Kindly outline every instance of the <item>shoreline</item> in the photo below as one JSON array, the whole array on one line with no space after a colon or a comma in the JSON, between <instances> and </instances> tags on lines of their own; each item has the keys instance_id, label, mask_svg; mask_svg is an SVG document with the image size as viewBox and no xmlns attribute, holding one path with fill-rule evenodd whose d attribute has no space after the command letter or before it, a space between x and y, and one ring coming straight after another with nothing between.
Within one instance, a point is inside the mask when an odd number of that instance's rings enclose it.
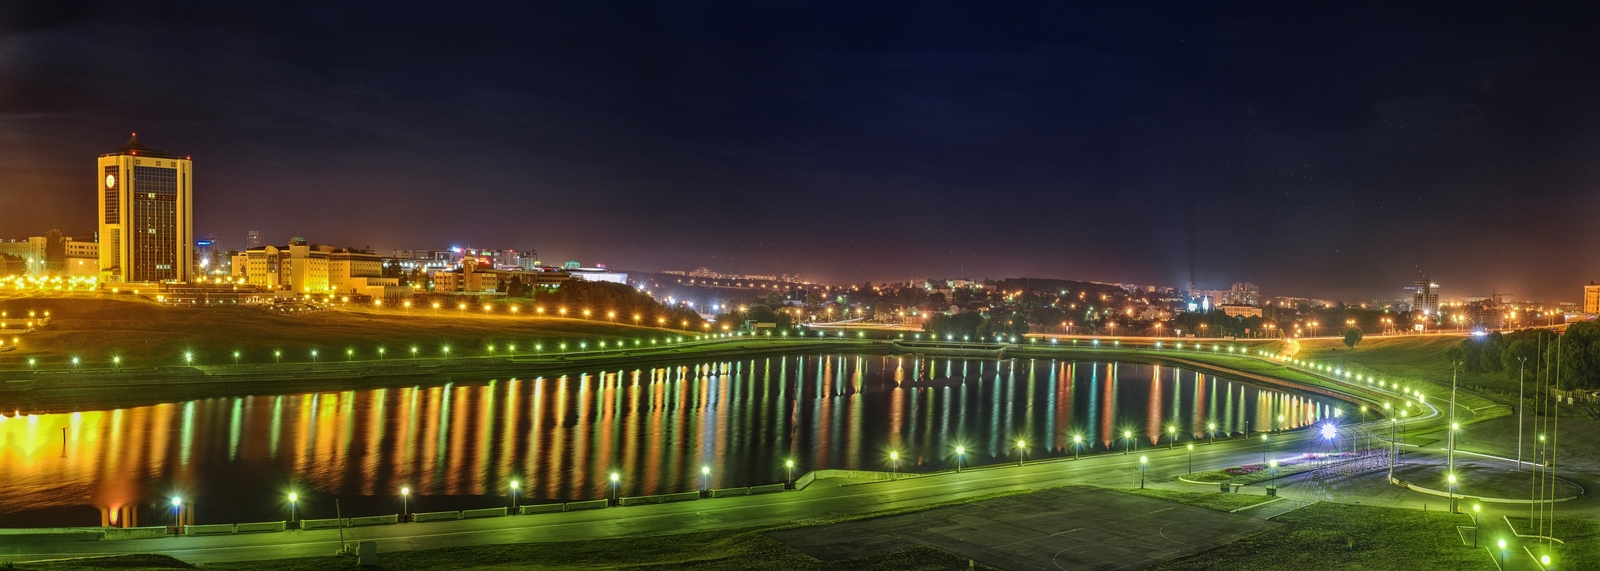
<instances>
[{"instance_id":1,"label":"shoreline","mask_svg":"<svg viewBox=\"0 0 1600 571\"><path fill-rule=\"evenodd\" d=\"M12 372L0 378L0 409L35 414L65 413L87 409L136 407L186 400L323 391L336 391L486 381L499 377L544 377L683 360L715 360L781 354L812 354L838 352L877 355L994 359L1061 359L1118 361L1186 368L1251 384L1353 403L1377 403L1377 398L1358 387L1320 386L1250 372L1202 360L1209 354L1165 354L1137 348L1043 347L991 344L945 347L908 344L882 339L797 339L727 338L668 347L548 356L488 356L435 359L311 363L189 366L115 370ZM1327 378L1294 371L1328 383Z\"/></svg>"}]
</instances>

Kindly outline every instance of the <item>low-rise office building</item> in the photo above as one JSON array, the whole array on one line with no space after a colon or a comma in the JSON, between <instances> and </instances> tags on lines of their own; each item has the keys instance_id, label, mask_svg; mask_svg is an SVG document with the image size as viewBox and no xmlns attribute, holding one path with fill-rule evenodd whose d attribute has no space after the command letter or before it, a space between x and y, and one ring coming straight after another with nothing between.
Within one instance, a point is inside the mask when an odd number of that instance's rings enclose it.
<instances>
[{"instance_id":1,"label":"low-rise office building","mask_svg":"<svg viewBox=\"0 0 1600 571\"><path fill-rule=\"evenodd\" d=\"M308 244L303 238L297 237L286 246L265 246L249 249L234 256L231 274L246 283L277 291L298 294L357 295L381 299L410 296L411 290L399 285L398 278L382 278L383 258L370 250Z\"/></svg>"}]
</instances>

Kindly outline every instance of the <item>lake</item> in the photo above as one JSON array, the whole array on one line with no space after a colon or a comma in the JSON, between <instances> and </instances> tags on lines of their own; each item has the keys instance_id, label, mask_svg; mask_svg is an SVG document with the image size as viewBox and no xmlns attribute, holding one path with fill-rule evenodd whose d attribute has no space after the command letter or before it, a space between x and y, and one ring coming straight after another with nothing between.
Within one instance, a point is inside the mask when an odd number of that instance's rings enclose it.
<instances>
[{"instance_id":1,"label":"lake","mask_svg":"<svg viewBox=\"0 0 1600 571\"><path fill-rule=\"evenodd\" d=\"M191 504L197 524L287 519L287 493L297 493L296 517L333 517L336 498L345 516L399 513L402 487L411 489L406 508L413 512L510 505L513 480L520 503L603 498L611 494L609 475L616 471L623 496L778 483L790 477L784 462L794 460L793 478L817 468L893 470L890 453L898 453L898 470L910 472L954 469L956 445L965 447L964 466L1016 461L1020 439L1029 459L1073 454L1073 436L1083 438L1083 453L1168 444L1167 427L1176 427L1179 443L1208 437L1208 423L1222 436L1263 429L1296 428L1332 415L1339 402L1265 388L1178 368L1131 363L1014 359L1008 360L843 354L778 356L699 362L429 386L203 399L129 408L31 415L6 410L0 425L0 526L169 524L172 496Z\"/></svg>"}]
</instances>

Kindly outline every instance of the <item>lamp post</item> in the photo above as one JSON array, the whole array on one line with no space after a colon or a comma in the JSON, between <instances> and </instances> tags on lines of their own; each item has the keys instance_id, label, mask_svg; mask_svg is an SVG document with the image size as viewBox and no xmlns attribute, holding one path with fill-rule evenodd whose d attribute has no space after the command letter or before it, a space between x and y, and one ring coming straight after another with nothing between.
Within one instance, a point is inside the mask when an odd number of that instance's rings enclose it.
<instances>
[{"instance_id":1,"label":"lamp post","mask_svg":"<svg viewBox=\"0 0 1600 571\"><path fill-rule=\"evenodd\" d=\"M288 494L288 500L290 508L290 516L289 521L290 527L294 527L296 520L296 509L298 497L296 493L292 492Z\"/></svg>"},{"instance_id":2,"label":"lamp post","mask_svg":"<svg viewBox=\"0 0 1600 571\"><path fill-rule=\"evenodd\" d=\"M1176 428L1172 426L1169 426L1167 431L1169 436L1169 450L1173 449L1175 445L1176 435Z\"/></svg>"},{"instance_id":3,"label":"lamp post","mask_svg":"<svg viewBox=\"0 0 1600 571\"><path fill-rule=\"evenodd\" d=\"M511 499L511 510L515 511L518 505L518 501L519 482L516 480L511 480L509 484Z\"/></svg>"},{"instance_id":4,"label":"lamp post","mask_svg":"<svg viewBox=\"0 0 1600 571\"><path fill-rule=\"evenodd\" d=\"M1132 438L1131 431L1124 431L1123 436L1124 441L1125 439L1125 455L1128 455L1130 453L1132 444Z\"/></svg>"},{"instance_id":5,"label":"lamp post","mask_svg":"<svg viewBox=\"0 0 1600 571\"><path fill-rule=\"evenodd\" d=\"M1019 452L1019 467L1023 466L1024 464L1026 452L1026 444L1025 440L1018 440L1016 444Z\"/></svg>"},{"instance_id":6,"label":"lamp post","mask_svg":"<svg viewBox=\"0 0 1600 571\"><path fill-rule=\"evenodd\" d=\"M1266 433L1261 434L1262 447L1263 463L1267 463L1267 457L1266 459L1267 451L1268 437Z\"/></svg>"},{"instance_id":7,"label":"lamp post","mask_svg":"<svg viewBox=\"0 0 1600 571\"><path fill-rule=\"evenodd\" d=\"M709 474L710 470L709 466L702 466L701 470L702 478L702 487L703 491L709 493Z\"/></svg>"},{"instance_id":8,"label":"lamp post","mask_svg":"<svg viewBox=\"0 0 1600 571\"><path fill-rule=\"evenodd\" d=\"M1481 504L1474 504L1473 509L1474 535L1474 541L1473 546L1475 550L1478 546L1478 538L1479 520L1481 513Z\"/></svg>"},{"instance_id":9,"label":"lamp post","mask_svg":"<svg viewBox=\"0 0 1600 571\"><path fill-rule=\"evenodd\" d=\"M1454 493L1454 452L1455 434L1459 427L1456 418L1456 405L1457 371L1460 359L1452 359L1452 382L1450 406L1450 429L1448 433L1447 448L1447 454L1448 470L1451 474L1451 494L1449 500L1450 513L1457 513L1457 500Z\"/></svg>"},{"instance_id":10,"label":"lamp post","mask_svg":"<svg viewBox=\"0 0 1600 571\"><path fill-rule=\"evenodd\" d=\"M1448 473L1447 479L1451 513L1455 513L1456 504L1455 503L1455 493L1457 481L1457 476L1453 473Z\"/></svg>"},{"instance_id":11,"label":"lamp post","mask_svg":"<svg viewBox=\"0 0 1600 571\"><path fill-rule=\"evenodd\" d=\"M1075 460L1081 459L1081 453L1082 435L1073 435L1073 441L1075 456Z\"/></svg>"},{"instance_id":12,"label":"lamp post","mask_svg":"<svg viewBox=\"0 0 1600 571\"><path fill-rule=\"evenodd\" d=\"M1500 553L1500 564L1499 568L1504 570L1505 564L1505 560L1507 549L1507 545L1506 540L1502 539L1498 541L1498 546Z\"/></svg>"},{"instance_id":13,"label":"lamp post","mask_svg":"<svg viewBox=\"0 0 1600 571\"><path fill-rule=\"evenodd\" d=\"M1517 464L1517 468L1520 472L1522 466L1523 418L1523 411L1524 407L1523 396L1523 375L1525 371L1526 356L1518 356L1519 363L1519 399L1517 407L1518 413Z\"/></svg>"},{"instance_id":14,"label":"lamp post","mask_svg":"<svg viewBox=\"0 0 1600 571\"><path fill-rule=\"evenodd\" d=\"M403 504L402 517L402 521L406 521L409 520L409 510L408 503L410 490L409 487L402 487L401 492Z\"/></svg>"},{"instance_id":15,"label":"lamp post","mask_svg":"<svg viewBox=\"0 0 1600 571\"><path fill-rule=\"evenodd\" d=\"M795 463L792 459L788 459L785 463L786 469L786 473L790 489L794 487L794 479L792 474Z\"/></svg>"},{"instance_id":16,"label":"lamp post","mask_svg":"<svg viewBox=\"0 0 1600 571\"><path fill-rule=\"evenodd\" d=\"M609 478L612 488L613 502L620 502L620 475L616 472L612 472Z\"/></svg>"},{"instance_id":17,"label":"lamp post","mask_svg":"<svg viewBox=\"0 0 1600 571\"><path fill-rule=\"evenodd\" d=\"M1193 474L1192 465L1192 454L1195 446L1191 443L1186 445L1187 447L1188 465L1188 469L1187 474Z\"/></svg>"},{"instance_id":18,"label":"lamp post","mask_svg":"<svg viewBox=\"0 0 1600 571\"><path fill-rule=\"evenodd\" d=\"M1140 488L1145 489L1146 469L1147 471L1148 460L1146 456L1141 456L1139 461L1140 463Z\"/></svg>"},{"instance_id":19,"label":"lamp post","mask_svg":"<svg viewBox=\"0 0 1600 571\"><path fill-rule=\"evenodd\" d=\"M964 460L965 450L964 446L960 446L958 445L955 450L957 459L957 471L959 475L960 471L961 473L963 460Z\"/></svg>"},{"instance_id":20,"label":"lamp post","mask_svg":"<svg viewBox=\"0 0 1600 571\"><path fill-rule=\"evenodd\" d=\"M1210 439L1210 443L1214 445L1216 427L1215 423L1208 423L1207 427Z\"/></svg>"},{"instance_id":21,"label":"lamp post","mask_svg":"<svg viewBox=\"0 0 1600 571\"><path fill-rule=\"evenodd\" d=\"M898 452L891 452L890 455L892 471L891 481L897 480L898 466Z\"/></svg>"}]
</instances>

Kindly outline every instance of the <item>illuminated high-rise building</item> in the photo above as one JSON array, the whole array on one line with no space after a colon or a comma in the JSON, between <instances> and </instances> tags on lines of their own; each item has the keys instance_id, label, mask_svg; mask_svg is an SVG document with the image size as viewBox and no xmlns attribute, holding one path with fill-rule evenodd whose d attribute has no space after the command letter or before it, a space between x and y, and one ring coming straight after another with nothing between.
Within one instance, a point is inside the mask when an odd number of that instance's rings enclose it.
<instances>
[{"instance_id":1,"label":"illuminated high-rise building","mask_svg":"<svg viewBox=\"0 0 1600 571\"><path fill-rule=\"evenodd\" d=\"M188 157L179 157L163 150L145 148L135 134L121 148L98 157L100 268L102 283L190 281L193 256L191 162Z\"/></svg>"}]
</instances>

